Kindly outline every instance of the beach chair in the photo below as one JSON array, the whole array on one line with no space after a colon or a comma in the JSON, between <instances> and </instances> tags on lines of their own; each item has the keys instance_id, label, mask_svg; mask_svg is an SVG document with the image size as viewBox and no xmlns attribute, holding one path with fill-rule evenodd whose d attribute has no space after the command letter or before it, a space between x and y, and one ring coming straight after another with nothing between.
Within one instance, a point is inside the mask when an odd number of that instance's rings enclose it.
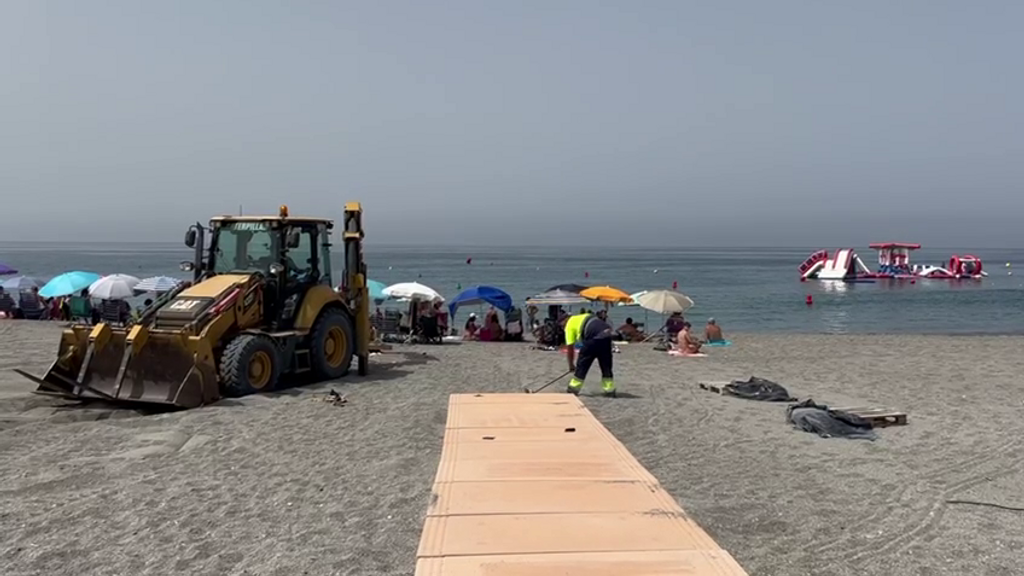
<instances>
[{"instance_id":1,"label":"beach chair","mask_svg":"<svg viewBox=\"0 0 1024 576\"><path fill-rule=\"evenodd\" d=\"M68 304L70 312L70 321L79 321L87 323L92 323L93 315L93 310L91 301L88 297L74 296L69 299Z\"/></svg>"},{"instance_id":2,"label":"beach chair","mask_svg":"<svg viewBox=\"0 0 1024 576\"><path fill-rule=\"evenodd\" d=\"M123 301L117 300L102 300L100 310L100 319L105 323L121 325L127 322L128 318L128 311Z\"/></svg>"},{"instance_id":3,"label":"beach chair","mask_svg":"<svg viewBox=\"0 0 1024 576\"><path fill-rule=\"evenodd\" d=\"M399 312L392 310L387 310L384 314L383 320L380 327L379 332L382 335L389 335L398 334L401 315Z\"/></svg>"},{"instance_id":4,"label":"beach chair","mask_svg":"<svg viewBox=\"0 0 1024 576\"><path fill-rule=\"evenodd\" d=\"M443 339L439 329L438 320L437 316L421 316L418 323L416 335L422 343L441 344Z\"/></svg>"},{"instance_id":5,"label":"beach chair","mask_svg":"<svg viewBox=\"0 0 1024 576\"><path fill-rule=\"evenodd\" d=\"M47 311L43 304L36 295L23 293L19 297L19 307L23 318L29 320L37 320L46 319Z\"/></svg>"},{"instance_id":6,"label":"beach chair","mask_svg":"<svg viewBox=\"0 0 1024 576\"><path fill-rule=\"evenodd\" d=\"M561 326L554 320L548 318L541 327L539 336L538 343L544 346L550 346L557 347L562 345L564 338L564 332Z\"/></svg>"},{"instance_id":7,"label":"beach chair","mask_svg":"<svg viewBox=\"0 0 1024 576\"><path fill-rule=\"evenodd\" d=\"M7 318L13 318L15 315L16 306L14 300L5 291L0 297L0 317Z\"/></svg>"}]
</instances>

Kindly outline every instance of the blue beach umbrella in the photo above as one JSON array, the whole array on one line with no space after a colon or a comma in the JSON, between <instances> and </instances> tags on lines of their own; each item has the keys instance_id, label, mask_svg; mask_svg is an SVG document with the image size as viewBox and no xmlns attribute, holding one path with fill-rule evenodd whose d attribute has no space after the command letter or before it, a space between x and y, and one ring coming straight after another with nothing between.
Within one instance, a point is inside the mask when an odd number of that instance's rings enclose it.
<instances>
[{"instance_id":1,"label":"blue beach umbrella","mask_svg":"<svg viewBox=\"0 0 1024 576\"><path fill-rule=\"evenodd\" d=\"M62 274L54 278L47 283L40 289L39 294L45 298L51 298L76 294L82 290L87 288L102 277L100 275L91 272L75 271L71 271Z\"/></svg>"},{"instance_id":2,"label":"blue beach umbrella","mask_svg":"<svg viewBox=\"0 0 1024 576\"><path fill-rule=\"evenodd\" d=\"M12 275L17 273L17 270L4 263L0 263L0 275Z\"/></svg>"},{"instance_id":3,"label":"blue beach umbrella","mask_svg":"<svg viewBox=\"0 0 1024 576\"><path fill-rule=\"evenodd\" d=\"M490 304L506 313L513 307L512 297L505 292L497 288L489 286L476 286L465 290L452 299L449 305L449 312L451 317L454 318L457 310L461 305L466 305L486 303Z\"/></svg>"},{"instance_id":4,"label":"blue beach umbrella","mask_svg":"<svg viewBox=\"0 0 1024 576\"><path fill-rule=\"evenodd\" d=\"M388 299L388 298L384 293L384 289L388 286L381 282L373 280L367 280L367 287L371 298L375 303L379 304Z\"/></svg>"},{"instance_id":5,"label":"blue beach umbrella","mask_svg":"<svg viewBox=\"0 0 1024 576\"><path fill-rule=\"evenodd\" d=\"M37 278L26 276L18 276L5 281L1 285L5 290L16 291L27 291L34 287L40 287L44 285L44 282Z\"/></svg>"}]
</instances>

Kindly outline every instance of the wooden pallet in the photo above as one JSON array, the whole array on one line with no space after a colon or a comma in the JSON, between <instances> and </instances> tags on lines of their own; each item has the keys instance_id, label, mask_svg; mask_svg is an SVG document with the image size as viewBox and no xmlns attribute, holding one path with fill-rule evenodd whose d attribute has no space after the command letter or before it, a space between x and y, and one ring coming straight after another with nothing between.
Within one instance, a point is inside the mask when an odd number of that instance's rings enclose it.
<instances>
[{"instance_id":1,"label":"wooden pallet","mask_svg":"<svg viewBox=\"0 0 1024 576\"><path fill-rule=\"evenodd\" d=\"M856 415L869 421L876 428L907 424L907 414L903 412L887 408L875 407L837 407L832 409Z\"/></svg>"},{"instance_id":2,"label":"wooden pallet","mask_svg":"<svg viewBox=\"0 0 1024 576\"><path fill-rule=\"evenodd\" d=\"M726 394L725 387L732 382L708 382L706 383L699 383L698 385L700 389L712 392L718 394L722 395Z\"/></svg>"}]
</instances>

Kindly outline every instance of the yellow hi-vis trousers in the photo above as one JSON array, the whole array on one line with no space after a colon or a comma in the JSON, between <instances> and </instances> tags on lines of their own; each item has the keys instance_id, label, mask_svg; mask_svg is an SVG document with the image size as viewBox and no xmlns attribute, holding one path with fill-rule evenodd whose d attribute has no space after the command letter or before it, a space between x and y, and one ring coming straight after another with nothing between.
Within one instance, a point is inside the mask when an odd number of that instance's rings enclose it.
<instances>
[{"instance_id":1,"label":"yellow hi-vis trousers","mask_svg":"<svg viewBox=\"0 0 1024 576\"><path fill-rule=\"evenodd\" d=\"M597 361L602 373L602 387L605 393L616 391L612 369L612 341L608 339L598 339L585 342L579 352L577 359L575 373L569 384L569 388L574 391L579 391L582 387L587 374L593 362Z\"/></svg>"}]
</instances>

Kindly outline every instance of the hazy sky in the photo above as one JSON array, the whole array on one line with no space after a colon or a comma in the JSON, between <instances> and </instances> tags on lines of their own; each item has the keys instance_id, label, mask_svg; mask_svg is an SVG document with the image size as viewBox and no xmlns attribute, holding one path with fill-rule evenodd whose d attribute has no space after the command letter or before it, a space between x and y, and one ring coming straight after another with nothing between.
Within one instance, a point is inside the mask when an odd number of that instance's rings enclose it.
<instances>
[{"instance_id":1,"label":"hazy sky","mask_svg":"<svg viewBox=\"0 0 1024 576\"><path fill-rule=\"evenodd\" d=\"M4 1L0 36L0 240L178 240L187 224L220 213L271 211L284 202L296 213L340 217L345 200L363 201L369 237L379 242L534 244L577 236L605 244L859 245L889 239L947 246L1019 246L1024 240L1024 74L1024 2L859 1L450 1L418 2L152 1L52 2Z\"/></svg>"}]
</instances>

